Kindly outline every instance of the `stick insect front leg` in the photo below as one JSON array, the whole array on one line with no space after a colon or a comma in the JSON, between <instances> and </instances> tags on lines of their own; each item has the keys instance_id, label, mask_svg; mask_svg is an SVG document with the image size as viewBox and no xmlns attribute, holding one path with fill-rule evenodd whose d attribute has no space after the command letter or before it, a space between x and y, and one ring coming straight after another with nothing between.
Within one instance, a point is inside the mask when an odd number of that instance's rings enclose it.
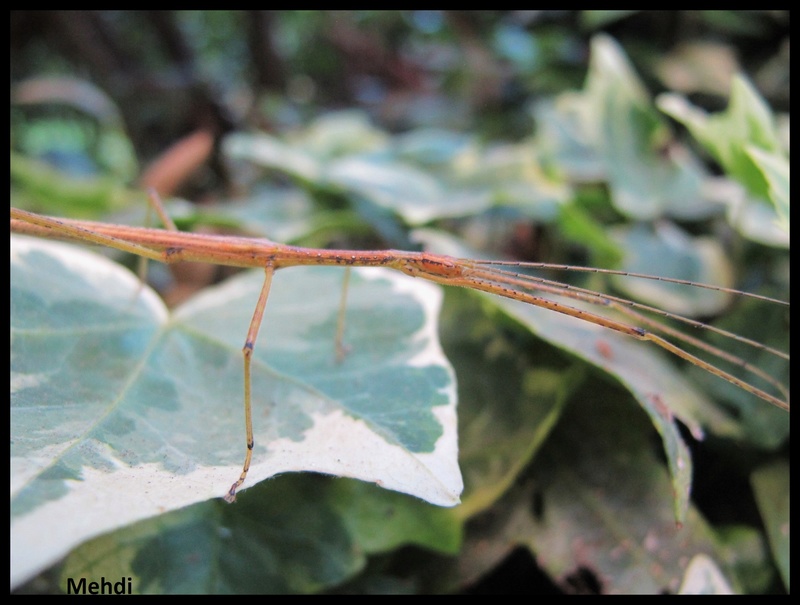
<instances>
[{"instance_id":1,"label":"stick insect front leg","mask_svg":"<svg viewBox=\"0 0 800 605\"><path fill-rule=\"evenodd\" d=\"M236 501L236 491L244 482L250 466L254 444L252 421L251 382L251 360L256 341L262 321L271 284L275 269L274 264L270 260L265 267L265 278L248 331L245 343L242 350L244 361L244 401L246 432L246 453L242 471L238 480L234 482L224 498L227 502L232 503Z\"/></svg>"}]
</instances>

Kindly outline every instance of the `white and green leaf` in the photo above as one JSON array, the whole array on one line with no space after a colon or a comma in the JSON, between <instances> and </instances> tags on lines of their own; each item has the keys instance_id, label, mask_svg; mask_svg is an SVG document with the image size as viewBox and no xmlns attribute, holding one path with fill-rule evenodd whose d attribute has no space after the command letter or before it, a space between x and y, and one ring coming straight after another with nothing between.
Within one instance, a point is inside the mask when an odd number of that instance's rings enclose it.
<instances>
[{"instance_id":1,"label":"white and green leaf","mask_svg":"<svg viewBox=\"0 0 800 605\"><path fill-rule=\"evenodd\" d=\"M90 537L157 514L223 495L239 473L245 450L241 349L264 276L258 271L245 273L205 292L170 314L157 297L125 269L74 246L15 237L12 241L11 373L12 581L16 583L41 570ZM341 365L335 362L334 345L342 272L334 268L297 268L276 274L253 361L254 458L245 487L285 471L313 471L362 479L445 506L457 504L463 483L458 467L454 376L435 336L441 293L435 286L379 270L357 270L351 280L345 339L351 350Z\"/></svg>"}]
</instances>

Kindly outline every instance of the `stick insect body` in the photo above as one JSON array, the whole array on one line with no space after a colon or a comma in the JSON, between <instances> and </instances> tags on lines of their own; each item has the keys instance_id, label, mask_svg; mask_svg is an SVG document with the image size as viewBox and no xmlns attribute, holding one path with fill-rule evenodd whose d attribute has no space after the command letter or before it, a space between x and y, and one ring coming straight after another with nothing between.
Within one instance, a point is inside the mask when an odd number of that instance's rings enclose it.
<instances>
[{"instance_id":1,"label":"stick insect body","mask_svg":"<svg viewBox=\"0 0 800 605\"><path fill-rule=\"evenodd\" d=\"M441 284L471 288L534 305L590 322L639 340L650 342L687 361L776 406L789 411L789 391L777 380L761 370L726 352L660 323L642 314L641 310L678 320L693 327L708 329L786 359L788 355L748 339L645 305L513 271L517 269L553 267L545 264L469 260L428 253L390 250L374 251L312 249L275 243L265 239L190 233L48 217L11 208L11 232L103 245L166 263L193 261L240 267L257 267L265 270L265 278L243 348L244 366L244 396L247 449L242 471L225 496L226 501L233 502L238 488L244 483L250 465L254 444L252 428L250 362L265 309L273 275L277 269L305 265L386 267ZM701 349L709 354L731 362L771 384L782 396L777 397L683 349L655 332L657 331ZM786 302L725 288L666 278L624 272L577 267L558 267L570 270L600 272L659 280L743 295L786 306ZM540 294L553 294L617 310L639 325L630 324L546 298Z\"/></svg>"}]
</instances>

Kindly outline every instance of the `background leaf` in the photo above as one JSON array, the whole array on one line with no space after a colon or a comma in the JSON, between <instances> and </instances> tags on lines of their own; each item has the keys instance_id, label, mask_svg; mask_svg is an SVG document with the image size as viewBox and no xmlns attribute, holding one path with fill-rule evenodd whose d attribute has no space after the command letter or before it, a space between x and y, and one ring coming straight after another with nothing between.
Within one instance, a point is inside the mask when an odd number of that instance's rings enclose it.
<instances>
[{"instance_id":1,"label":"background leaf","mask_svg":"<svg viewBox=\"0 0 800 605\"><path fill-rule=\"evenodd\" d=\"M780 461L759 469L753 473L751 480L759 509L766 527L770 548L787 591L790 591L790 522L789 491L790 479L788 466Z\"/></svg>"},{"instance_id":2,"label":"background leaf","mask_svg":"<svg viewBox=\"0 0 800 605\"><path fill-rule=\"evenodd\" d=\"M759 170L754 166L745 149L745 145L752 145L767 152L777 152L780 148L776 134L776 127L769 109L749 82L741 76L736 76L732 81L729 107L726 111L712 116L693 106L684 98L678 95L665 95L659 98L659 107L664 111L685 125L695 137L712 155L726 172L743 184L753 196L767 198L767 185Z\"/></svg>"}]
</instances>

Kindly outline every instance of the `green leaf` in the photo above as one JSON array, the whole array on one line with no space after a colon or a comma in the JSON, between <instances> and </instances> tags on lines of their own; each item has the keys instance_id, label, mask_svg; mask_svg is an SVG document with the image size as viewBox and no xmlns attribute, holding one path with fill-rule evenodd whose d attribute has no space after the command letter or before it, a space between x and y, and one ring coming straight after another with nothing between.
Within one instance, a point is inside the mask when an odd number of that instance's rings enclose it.
<instances>
[{"instance_id":1,"label":"green leaf","mask_svg":"<svg viewBox=\"0 0 800 605\"><path fill-rule=\"evenodd\" d=\"M777 462L760 469L753 473L751 480L757 504L767 531L767 536L774 560L779 570L787 592L790 592L790 507L789 503L790 493L790 475L788 463Z\"/></svg>"},{"instance_id":2,"label":"green leaf","mask_svg":"<svg viewBox=\"0 0 800 605\"><path fill-rule=\"evenodd\" d=\"M90 176L78 177L69 175L40 161L12 152L10 156L10 171L14 204L47 212L58 212L66 206L77 216L83 218L95 218L112 210L117 210L125 206L134 198L144 196L129 191L115 179L107 176Z\"/></svg>"},{"instance_id":3,"label":"green leaf","mask_svg":"<svg viewBox=\"0 0 800 605\"><path fill-rule=\"evenodd\" d=\"M658 104L660 109L685 125L700 144L704 146L729 176L741 184L747 194L729 195L727 201L729 222L741 233L750 239L771 246L788 247L789 213L789 161L777 138L777 131L771 110L750 83L740 75L732 81L730 104L726 111L710 116L704 111L690 104L684 96L676 94L664 94L659 97ZM769 208L762 200L770 200L773 206Z\"/></svg>"},{"instance_id":4,"label":"green leaf","mask_svg":"<svg viewBox=\"0 0 800 605\"><path fill-rule=\"evenodd\" d=\"M695 138L707 149L728 175L740 182L752 196L763 198L768 197L768 183L749 155L746 147L751 146L773 153L781 151L771 110L750 83L741 76L736 76L732 81L730 103L726 111L712 116L692 105L682 95L666 94L659 97L658 104L660 109L686 126Z\"/></svg>"},{"instance_id":5,"label":"green leaf","mask_svg":"<svg viewBox=\"0 0 800 605\"><path fill-rule=\"evenodd\" d=\"M509 489L551 433L574 387L581 382L580 372L547 365L540 360L529 360L531 351L530 340L516 337L502 338L496 308L490 299L485 300L461 289L447 289L442 321L443 345L459 377L459 419L460 445L459 458L465 482L462 504L454 511L461 519L467 519L491 506Z\"/></svg>"},{"instance_id":6,"label":"green leaf","mask_svg":"<svg viewBox=\"0 0 800 605\"><path fill-rule=\"evenodd\" d=\"M134 521L224 494L239 474L244 452L241 349L263 278L261 271L244 273L200 295L169 315L156 297L124 269L72 246L23 238L12 239L12 567L15 584L49 564L87 538ZM341 365L335 363L334 345L342 272L323 268L296 268L276 274L253 363L255 453L245 487L282 472L309 470L358 478L449 506L457 503L462 484L457 460L454 376L436 341L436 318L442 294L428 283L379 270L358 270L351 281L345 340L352 350Z\"/></svg>"},{"instance_id":7,"label":"green leaf","mask_svg":"<svg viewBox=\"0 0 800 605\"><path fill-rule=\"evenodd\" d=\"M684 378L651 347L596 325L544 309L499 298L496 304L539 336L588 361L617 378L635 397L650 417L662 440L673 482L673 499L675 520L685 520L691 487L692 469L691 456L674 419L680 419L698 436L702 431L698 416L709 404ZM572 301L563 300L564 305L579 306ZM718 422L725 423L724 418L718 418Z\"/></svg>"},{"instance_id":8,"label":"green leaf","mask_svg":"<svg viewBox=\"0 0 800 605\"><path fill-rule=\"evenodd\" d=\"M462 528L457 515L453 509L436 507L428 503L397 492L377 489L375 485L349 480L338 480L331 484L328 494L333 509L337 511L361 550L368 554L388 552L405 545L414 544L442 554L456 555L461 544Z\"/></svg>"},{"instance_id":9,"label":"green leaf","mask_svg":"<svg viewBox=\"0 0 800 605\"><path fill-rule=\"evenodd\" d=\"M363 196L379 206L390 209L399 214L412 224L421 224L429 221L438 216L438 209L445 197L445 191L435 178L411 166L369 157L350 157L332 161L325 173L326 184L353 194Z\"/></svg>"},{"instance_id":10,"label":"green leaf","mask_svg":"<svg viewBox=\"0 0 800 605\"><path fill-rule=\"evenodd\" d=\"M753 594L765 594L773 590L775 576L764 534L762 529L753 525L737 524L733 525L715 525L716 540L719 545L720 560L724 561L726 569L730 571L728 577L736 593ZM734 495L739 496L735 489L726 491L722 488L723 493L721 497L727 499Z\"/></svg>"},{"instance_id":11,"label":"green leaf","mask_svg":"<svg viewBox=\"0 0 800 605\"><path fill-rule=\"evenodd\" d=\"M87 80L62 76L58 77L34 77L15 84L12 91L12 140L14 145L28 155L36 157L59 157L86 158L77 164L82 168L97 167L117 182L131 182L139 171L133 146L125 130L122 114L113 99L100 88Z\"/></svg>"},{"instance_id":12,"label":"green leaf","mask_svg":"<svg viewBox=\"0 0 800 605\"><path fill-rule=\"evenodd\" d=\"M288 144L273 136L262 134L233 133L226 138L223 144L225 155L233 159L244 159L265 167L278 170L292 176L302 182L312 183L318 180L321 174L320 161L312 154L304 150Z\"/></svg>"},{"instance_id":13,"label":"green leaf","mask_svg":"<svg viewBox=\"0 0 800 605\"><path fill-rule=\"evenodd\" d=\"M389 137L386 132L372 124L367 112L357 109L331 112L322 115L315 119L307 128L290 138L293 145L307 149L318 157L325 158L331 158L366 153L384 148L388 141Z\"/></svg>"},{"instance_id":14,"label":"green leaf","mask_svg":"<svg viewBox=\"0 0 800 605\"><path fill-rule=\"evenodd\" d=\"M787 412L771 405L765 406L763 401L753 397L748 393L693 366L689 371L696 384L701 385L708 394L721 402L735 419L738 429L735 438L763 449L774 450L781 448L790 435L790 418ZM739 300L733 310L714 323L715 327L752 339L779 351L789 351L790 329L790 310L752 300ZM717 335L709 337L709 343L724 349L728 353L754 367L759 368L769 376L788 386L791 374L790 361L741 342L735 342ZM754 385L774 394L780 395L774 388L753 375L749 375ZM741 364L720 360L719 367L729 372L740 372ZM776 294L775 290L764 290L768 294ZM783 296L782 290L777 290L778 295ZM783 397L789 398L788 392Z\"/></svg>"},{"instance_id":15,"label":"green leaf","mask_svg":"<svg viewBox=\"0 0 800 605\"><path fill-rule=\"evenodd\" d=\"M346 158L386 147L387 135L370 124L365 114L357 111L342 111L322 116L307 127L284 140L262 133L234 133L226 138L224 144L225 155L233 159L244 159L265 167L283 172L308 185L323 187L327 164L337 158Z\"/></svg>"},{"instance_id":16,"label":"green leaf","mask_svg":"<svg viewBox=\"0 0 800 605\"><path fill-rule=\"evenodd\" d=\"M60 573L60 588L66 592L67 578L130 578L134 593L311 593L342 584L364 568L368 554L407 544L419 544L440 552L453 552L460 545L460 527L451 511L362 482L307 473L286 475L261 484L244 493L233 507L216 500L200 503L122 528L87 542L70 553Z\"/></svg>"},{"instance_id":17,"label":"green leaf","mask_svg":"<svg viewBox=\"0 0 800 605\"><path fill-rule=\"evenodd\" d=\"M277 138L263 134L239 134L230 135L225 141L225 153L233 159L244 159L266 168L279 171L292 177L312 191L323 191L340 196L360 198L401 217L409 224L422 224L443 216L460 216L487 208L491 203L488 195L465 190L451 191L444 181L389 153L388 148L379 153L355 153L330 157L315 149L309 149L300 145L291 145ZM309 136L309 132L300 132L302 140ZM401 144L395 155L404 154Z\"/></svg>"},{"instance_id":18,"label":"green leaf","mask_svg":"<svg viewBox=\"0 0 800 605\"><path fill-rule=\"evenodd\" d=\"M693 506L689 506L683 525L676 524L670 504L672 485L661 460L652 447L652 431L645 416L630 409L629 400L616 389L593 380L584 384L528 470L480 522L472 536L475 543L465 543L465 549L475 548L460 566L474 565L479 558L490 559L491 566L515 544L529 548L539 567L568 592L597 591L604 593L655 593L676 591L689 558L695 553L709 553L720 559L712 531Z\"/></svg>"},{"instance_id":19,"label":"green leaf","mask_svg":"<svg viewBox=\"0 0 800 605\"><path fill-rule=\"evenodd\" d=\"M603 158L615 208L627 216L639 220L654 218L666 213L676 216L694 217L711 212L715 208L703 200L700 189L705 173L698 161L686 151L675 146L667 125L653 105L649 95L617 43L607 36L600 35L593 37L591 63L583 95L585 127L594 147Z\"/></svg>"},{"instance_id":20,"label":"green leaf","mask_svg":"<svg viewBox=\"0 0 800 605\"><path fill-rule=\"evenodd\" d=\"M687 507L681 524L676 524L669 502L675 483L668 475L651 444L651 432L643 415L632 412L625 401L613 398L613 389L594 388L583 390L583 397L568 408L558 427L535 461L529 487L521 504L514 507L506 534L530 547L540 565L554 578L580 577L580 571L594 575L602 593L656 593L677 591L688 557L698 553L716 553L712 532L697 510L691 505Z\"/></svg>"},{"instance_id":21,"label":"green leaf","mask_svg":"<svg viewBox=\"0 0 800 605\"><path fill-rule=\"evenodd\" d=\"M66 593L69 579L129 578L132 590L135 594L284 593L309 593L342 582L363 567L364 559L339 515L331 506L328 486L315 475L299 475L260 485L242 496L235 506L216 501L203 502L148 519L94 539L80 546L69 555L60 573L59 587Z\"/></svg>"},{"instance_id":22,"label":"green leaf","mask_svg":"<svg viewBox=\"0 0 800 605\"><path fill-rule=\"evenodd\" d=\"M788 158L780 153L768 152L755 146L748 146L744 149L757 168L762 174L767 183L769 197L773 204L777 215L776 227L780 228L782 233L789 234L789 217L790 213L789 200L790 167ZM781 237L778 241L788 246L788 237Z\"/></svg>"},{"instance_id":23,"label":"green leaf","mask_svg":"<svg viewBox=\"0 0 800 605\"><path fill-rule=\"evenodd\" d=\"M532 333L588 362L616 379L628 389L648 415L661 438L673 483L672 491L675 519L682 520L687 512L692 478L691 456L681 435L677 421L683 423L696 438L701 439L706 428L716 434L731 437L742 437L743 430L733 417L704 396L672 363L670 359L653 345L584 320L558 313L545 308L485 293L486 304L498 309ZM417 230L417 236L438 252L464 256L464 250L456 240L426 230ZM595 306L568 299L546 296L560 303L590 313L609 315ZM465 439L465 448L470 447Z\"/></svg>"},{"instance_id":24,"label":"green leaf","mask_svg":"<svg viewBox=\"0 0 800 605\"><path fill-rule=\"evenodd\" d=\"M392 141L392 146L400 159L418 164L423 164L429 168L442 167L457 161L459 157L473 150L477 144L470 135L454 131L437 128L420 128L395 136Z\"/></svg>"},{"instance_id":25,"label":"green leaf","mask_svg":"<svg viewBox=\"0 0 800 605\"><path fill-rule=\"evenodd\" d=\"M558 221L563 238L567 241L576 243L585 247L590 251L593 260L592 265L602 267L618 267L624 252L610 235L608 227L593 218L591 214L583 209L579 204L566 204L561 206Z\"/></svg>"},{"instance_id":26,"label":"green leaf","mask_svg":"<svg viewBox=\"0 0 800 605\"><path fill-rule=\"evenodd\" d=\"M552 170L557 171L571 181L579 183L605 180L605 166L600 150L595 148L592 129L591 106L579 93L562 93L556 100L548 99L537 101L532 110L533 117L537 125L535 144L543 159L550 165Z\"/></svg>"}]
</instances>

